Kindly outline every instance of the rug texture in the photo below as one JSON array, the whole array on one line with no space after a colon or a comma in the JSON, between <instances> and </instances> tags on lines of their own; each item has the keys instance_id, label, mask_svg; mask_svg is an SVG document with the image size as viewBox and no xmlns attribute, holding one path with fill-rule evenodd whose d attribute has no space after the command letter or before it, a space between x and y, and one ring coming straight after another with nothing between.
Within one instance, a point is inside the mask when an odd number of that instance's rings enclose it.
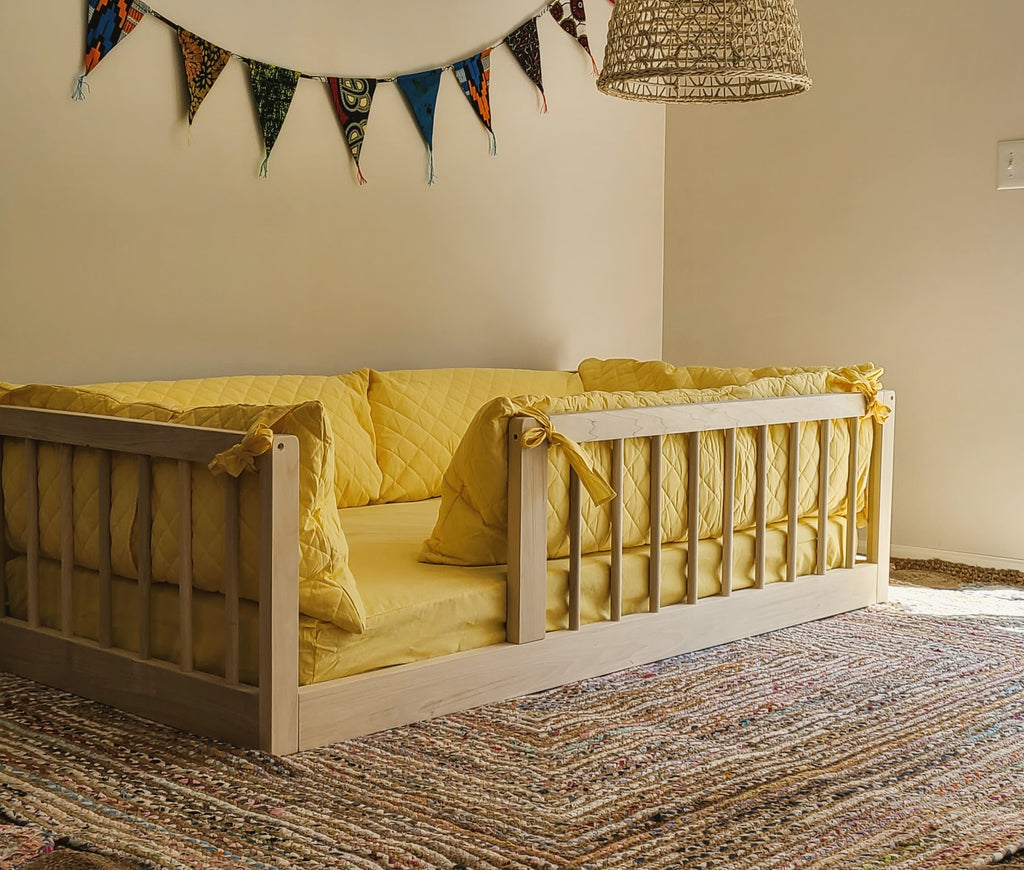
<instances>
[{"instance_id":1,"label":"rug texture","mask_svg":"<svg viewBox=\"0 0 1024 870\"><path fill-rule=\"evenodd\" d=\"M11 676L0 675L0 806L9 817L160 868L344 868L401 870L503 868L721 868L725 870L789 870L797 868L956 870L998 861L1024 846L1024 619L1017 617L936 617L880 606L279 760L183 734Z\"/></svg>"}]
</instances>

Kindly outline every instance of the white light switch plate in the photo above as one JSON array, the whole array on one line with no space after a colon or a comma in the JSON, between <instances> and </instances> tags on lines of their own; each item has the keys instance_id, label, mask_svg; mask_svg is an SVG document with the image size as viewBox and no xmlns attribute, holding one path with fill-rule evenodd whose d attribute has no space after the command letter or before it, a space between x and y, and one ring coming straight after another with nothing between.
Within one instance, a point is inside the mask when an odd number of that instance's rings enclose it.
<instances>
[{"instance_id":1,"label":"white light switch plate","mask_svg":"<svg viewBox=\"0 0 1024 870\"><path fill-rule=\"evenodd\" d=\"M1024 188L1024 139L998 142L998 167L997 190Z\"/></svg>"}]
</instances>

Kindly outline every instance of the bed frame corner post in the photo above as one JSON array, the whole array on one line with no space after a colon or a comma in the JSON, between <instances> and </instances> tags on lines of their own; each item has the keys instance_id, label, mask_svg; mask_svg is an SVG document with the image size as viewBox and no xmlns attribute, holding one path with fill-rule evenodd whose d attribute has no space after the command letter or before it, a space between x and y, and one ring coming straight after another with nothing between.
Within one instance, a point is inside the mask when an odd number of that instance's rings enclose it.
<instances>
[{"instance_id":1,"label":"bed frame corner post","mask_svg":"<svg viewBox=\"0 0 1024 870\"><path fill-rule=\"evenodd\" d=\"M509 472L508 477L508 523L507 640L511 643L520 644L544 639L546 628L547 530L547 442L529 449L523 445L523 433L540 424L531 417L514 417L509 420L508 435Z\"/></svg>"},{"instance_id":2,"label":"bed frame corner post","mask_svg":"<svg viewBox=\"0 0 1024 870\"><path fill-rule=\"evenodd\" d=\"M888 601L888 586L890 559L893 476L894 432L896 406L894 390L884 390L879 393L879 401L889 407L892 412L884 423L876 422L872 450L869 489L869 513L867 555L868 561L877 564L877 602Z\"/></svg>"},{"instance_id":3,"label":"bed frame corner post","mask_svg":"<svg viewBox=\"0 0 1024 870\"><path fill-rule=\"evenodd\" d=\"M299 560L298 525L299 520L298 491L299 447L297 437L275 435L271 451L260 460L261 516L259 588L259 740L261 749L276 755L286 755L299 750L298 670L299 650L298 580Z\"/></svg>"}]
</instances>

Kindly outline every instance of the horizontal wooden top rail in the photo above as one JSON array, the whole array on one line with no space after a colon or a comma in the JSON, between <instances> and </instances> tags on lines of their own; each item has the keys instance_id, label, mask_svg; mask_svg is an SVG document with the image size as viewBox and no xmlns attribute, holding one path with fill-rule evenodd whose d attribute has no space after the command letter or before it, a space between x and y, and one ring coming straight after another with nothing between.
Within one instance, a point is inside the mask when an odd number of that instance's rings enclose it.
<instances>
[{"instance_id":1,"label":"horizontal wooden top rail","mask_svg":"<svg viewBox=\"0 0 1024 870\"><path fill-rule=\"evenodd\" d=\"M207 463L217 454L239 443L244 432L131 419L43 409L0 406L0 436L31 439L39 441L193 462Z\"/></svg>"},{"instance_id":2,"label":"horizontal wooden top rail","mask_svg":"<svg viewBox=\"0 0 1024 870\"><path fill-rule=\"evenodd\" d=\"M741 400L567 413L550 415L551 423L559 433L578 442L586 442L772 425L828 419L850 418L865 415L866 397L858 392L813 395Z\"/></svg>"}]
</instances>

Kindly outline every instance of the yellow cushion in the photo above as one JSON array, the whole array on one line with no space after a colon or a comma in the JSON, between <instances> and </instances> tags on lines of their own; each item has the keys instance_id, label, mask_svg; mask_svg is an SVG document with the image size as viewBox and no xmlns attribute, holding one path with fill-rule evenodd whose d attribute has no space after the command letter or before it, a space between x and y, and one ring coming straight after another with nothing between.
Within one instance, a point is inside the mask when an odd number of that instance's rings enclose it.
<instances>
[{"instance_id":1,"label":"yellow cushion","mask_svg":"<svg viewBox=\"0 0 1024 870\"><path fill-rule=\"evenodd\" d=\"M244 404L288 405L317 400L325 406L334 438L335 468L335 495L339 508L364 505L379 498L381 483L381 471L377 464L373 428L368 400L369 369L362 369L338 376L287 375L233 376L172 381L132 382L90 385L82 389L96 390L123 402L154 402L164 407L182 410L200 406Z\"/></svg>"},{"instance_id":2,"label":"yellow cushion","mask_svg":"<svg viewBox=\"0 0 1024 870\"><path fill-rule=\"evenodd\" d=\"M382 372L372 371L370 375L369 402L376 437L377 459L383 478L378 502L413 501L440 495L442 477L463 434L479 408L489 400L499 396L532 393L558 396L581 393L582 384L578 375L570 372L469 368L450 368Z\"/></svg>"},{"instance_id":3,"label":"yellow cushion","mask_svg":"<svg viewBox=\"0 0 1024 870\"><path fill-rule=\"evenodd\" d=\"M278 433L294 435L299 439L300 578L299 603L301 611L355 633L365 628L365 612L348 563L348 552L333 493L334 473L333 437L319 401L280 406L228 405L176 410L153 403L122 403L98 391L72 387L31 385L0 393L0 404L34 407L237 430L262 422ZM193 570L195 587L208 591L223 591L224 486L203 466L193 465ZM177 581L178 535L177 469L174 462L158 461L153 463L152 556L154 580L173 583ZM135 579L138 575L133 526L137 519L137 462L127 455L115 455L112 467L111 555L114 573ZM75 450L74 471L75 563L94 570L98 565L98 543L95 533L97 470L92 450ZM258 592L259 483L254 475L242 475L240 499L240 590L243 597L256 600ZM61 546L58 450L42 444L39 453L40 552L44 557L59 558ZM4 449L3 478L7 531L12 547L24 553L27 522L23 444L8 441Z\"/></svg>"},{"instance_id":4,"label":"yellow cushion","mask_svg":"<svg viewBox=\"0 0 1024 870\"><path fill-rule=\"evenodd\" d=\"M765 367L756 369L695 366L676 366L660 360L642 361L627 358L607 359L588 358L580 363L579 371L585 391L654 391L676 389L707 389L748 384L756 380L800 374L820 374L830 370L826 367ZM870 370L862 366L857 369Z\"/></svg>"},{"instance_id":5,"label":"yellow cushion","mask_svg":"<svg viewBox=\"0 0 1024 870\"><path fill-rule=\"evenodd\" d=\"M499 398L486 405L472 422L444 477L438 521L422 555L423 561L463 565L501 564L507 562L507 424L510 416L534 409L546 414L846 391L834 374L825 370L750 381L745 385L702 390L669 390L658 392L594 392L559 398ZM625 442L623 494L624 508L623 547L636 547L650 542L649 477L649 440L629 439ZM687 471L687 437L674 436L664 439L662 542L686 541L688 529L687 505L679 497ZM702 433L700 539L713 538L722 534L722 433ZM562 450L549 450L548 558L560 558L568 553L568 462ZM735 529L753 528L755 520L755 437L752 430L739 430L737 440L735 502ZM767 522L779 522L787 516L788 430L782 425L769 427ZM850 428L844 424L831 427L828 513L835 514L846 510ZM818 468L818 424L802 425L799 506L801 517L817 512ZM609 550L611 538L610 508L596 505L583 491L583 552ZM862 510L872 431L869 420L859 424L858 510ZM597 467L610 477L610 443L581 445Z\"/></svg>"}]
</instances>

